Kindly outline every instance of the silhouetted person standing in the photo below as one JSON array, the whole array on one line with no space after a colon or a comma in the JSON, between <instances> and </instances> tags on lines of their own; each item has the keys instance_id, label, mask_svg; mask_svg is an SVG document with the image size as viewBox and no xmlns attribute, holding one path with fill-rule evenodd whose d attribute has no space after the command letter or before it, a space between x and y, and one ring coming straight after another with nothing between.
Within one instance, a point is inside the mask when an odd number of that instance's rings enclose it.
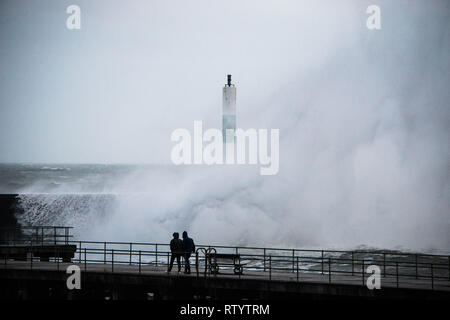
<instances>
[{"instance_id":1,"label":"silhouetted person standing","mask_svg":"<svg viewBox=\"0 0 450 320\"><path fill-rule=\"evenodd\" d=\"M180 233L177 232L173 233L173 238L170 243L171 257L170 263L169 265L168 272L171 272L175 258L177 260L178 268L178 272L182 271L181 270L181 264L180 259L184 252L183 240L179 239L179 234Z\"/></svg>"},{"instance_id":2,"label":"silhouetted person standing","mask_svg":"<svg viewBox=\"0 0 450 320\"><path fill-rule=\"evenodd\" d=\"M185 273L189 274L190 272L190 264L189 259L191 255L191 254L195 252L195 245L193 239L189 238L187 233L185 230L182 235L183 237L183 243L185 262Z\"/></svg>"}]
</instances>

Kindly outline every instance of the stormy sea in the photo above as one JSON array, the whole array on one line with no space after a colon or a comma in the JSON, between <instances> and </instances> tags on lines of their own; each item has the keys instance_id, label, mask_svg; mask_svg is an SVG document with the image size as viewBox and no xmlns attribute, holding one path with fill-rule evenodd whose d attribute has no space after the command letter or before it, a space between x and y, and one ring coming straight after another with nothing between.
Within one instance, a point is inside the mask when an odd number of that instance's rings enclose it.
<instances>
[{"instance_id":1,"label":"stormy sea","mask_svg":"<svg viewBox=\"0 0 450 320\"><path fill-rule=\"evenodd\" d=\"M256 167L254 174L248 174L249 168L206 168L160 165L27 164L1 164L0 169L0 191L3 203L7 197L15 200L2 207L2 215L11 214L19 226L70 226L75 240L153 242L167 243L174 231L180 232L187 230L200 243L216 245L354 250L395 250L402 252L447 253L445 245L432 247L418 247L406 237L396 237L386 232L381 237L360 237L361 232L369 228L366 224L356 225L358 220L351 218L351 214L339 210L329 216L318 209L316 220L302 206L290 207L286 202L290 197L283 196L278 189L261 183ZM383 222L375 220L370 228L383 228ZM415 221L404 221L406 230ZM340 214L340 223L336 223L335 214ZM343 237L346 230L353 233ZM385 212L386 222L391 219ZM388 232L392 226L384 225ZM426 243L425 239L418 239Z\"/></svg>"}]
</instances>

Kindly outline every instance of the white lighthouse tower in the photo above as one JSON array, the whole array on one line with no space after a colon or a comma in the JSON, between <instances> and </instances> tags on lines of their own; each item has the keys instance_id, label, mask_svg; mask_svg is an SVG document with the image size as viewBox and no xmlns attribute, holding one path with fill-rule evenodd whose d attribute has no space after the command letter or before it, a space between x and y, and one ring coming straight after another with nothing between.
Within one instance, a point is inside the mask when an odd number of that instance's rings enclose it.
<instances>
[{"instance_id":1,"label":"white lighthouse tower","mask_svg":"<svg viewBox=\"0 0 450 320\"><path fill-rule=\"evenodd\" d=\"M231 82L231 75L227 75L227 83L223 88L223 116L222 131L223 139L224 143L234 143L235 138L236 122L236 87Z\"/></svg>"}]
</instances>

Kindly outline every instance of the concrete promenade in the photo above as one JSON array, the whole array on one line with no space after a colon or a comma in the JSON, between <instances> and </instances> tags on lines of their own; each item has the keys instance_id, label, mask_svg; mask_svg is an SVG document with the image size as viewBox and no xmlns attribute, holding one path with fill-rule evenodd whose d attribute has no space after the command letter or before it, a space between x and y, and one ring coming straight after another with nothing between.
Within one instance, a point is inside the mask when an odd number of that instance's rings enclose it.
<instances>
[{"instance_id":1,"label":"concrete promenade","mask_svg":"<svg viewBox=\"0 0 450 320\"><path fill-rule=\"evenodd\" d=\"M305 272L286 272L244 271L244 275L235 275L230 269L216 275L203 273L203 267L197 276L194 265L192 265L192 273L188 275L174 271L167 273L166 266L132 265L125 264L73 263L38 261L20 261L8 260L0 266L0 280L2 284L1 294L2 298L15 296L22 299L47 298L50 290L50 297L60 299L106 298L117 299L195 299L209 298L214 299L291 299L305 298L318 299L334 299L359 298L366 299L409 299L450 299L450 280L420 279L401 277L397 281L396 277L381 277L381 290L370 290L366 287L361 274L357 275L326 274ZM82 290L67 290L66 285L67 274L65 268L74 264L81 268Z\"/></svg>"}]
</instances>

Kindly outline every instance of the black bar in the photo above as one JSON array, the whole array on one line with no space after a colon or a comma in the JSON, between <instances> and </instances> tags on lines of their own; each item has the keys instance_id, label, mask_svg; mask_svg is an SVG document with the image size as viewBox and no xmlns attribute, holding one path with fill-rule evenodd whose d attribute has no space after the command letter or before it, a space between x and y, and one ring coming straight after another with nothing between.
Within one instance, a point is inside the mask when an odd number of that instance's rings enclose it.
<instances>
[{"instance_id":1,"label":"black bar","mask_svg":"<svg viewBox=\"0 0 450 320\"><path fill-rule=\"evenodd\" d=\"M396 285L398 289L399 285L399 276L398 269L399 271L398 267L398 263L396 260Z\"/></svg>"},{"instance_id":2,"label":"black bar","mask_svg":"<svg viewBox=\"0 0 450 320\"><path fill-rule=\"evenodd\" d=\"M271 257L269 254L269 280L271 280L271 274L272 270L271 263Z\"/></svg>"},{"instance_id":3,"label":"black bar","mask_svg":"<svg viewBox=\"0 0 450 320\"><path fill-rule=\"evenodd\" d=\"M354 255L353 250L351 254L352 260L352 277L354 274Z\"/></svg>"},{"instance_id":4,"label":"black bar","mask_svg":"<svg viewBox=\"0 0 450 320\"><path fill-rule=\"evenodd\" d=\"M433 291L434 289L434 276L433 267L433 263L431 263L431 287Z\"/></svg>"},{"instance_id":5,"label":"black bar","mask_svg":"<svg viewBox=\"0 0 450 320\"><path fill-rule=\"evenodd\" d=\"M266 270L266 248L264 248L264 273ZM450 277L450 268L449 270L449 279ZM450 260L450 255L449 257L449 262Z\"/></svg>"},{"instance_id":6,"label":"black bar","mask_svg":"<svg viewBox=\"0 0 450 320\"><path fill-rule=\"evenodd\" d=\"M323 267L324 260L323 262L324 258L324 252L325 251L321 250L321 262L322 274L324 274L324 265Z\"/></svg>"},{"instance_id":7,"label":"black bar","mask_svg":"<svg viewBox=\"0 0 450 320\"><path fill-rule=\"evenodd\" d=\"M295 251L293 248L292 253L292 272L295 272Z\"/></svg>"},{"instance_id":8,"label":"black bar","mask_svg":"<svg viewBox=\"0 0 450 320\"><path fill-rule=\"evenodd\" d=\"M132 263L132 243L130 243L130 259L129 264L131 267Z\"/></svg>"},{"instance_id":9,"label":"black bar","mask_svg":"<svg viewBox=\"0 0 450 320\"><path fill-rule=\"evenodd\" d=\"M331 258L328 258L329 262L328 260L328 268L329 280L330 285L331 283Z\"/></svg>"},{"instance_id":10,"label":"black bar","mask_svg":"<svg viewBox=\"0 0 450 320\"><path fill-rule=\"evenodd\" d=\"M363 257L362 264L362 284L364 287L365 283L365 262Z\"/></svg>"},{"instance_id":11,"label":"black bar","mask_svg":"<svg viewBox=\"0 0 450 320\"><path fill-rule=\"evenodd\" d=\"M418 279L418 257L416 253L415 258L415 278Z\"/></svg>"}]
</instances>

